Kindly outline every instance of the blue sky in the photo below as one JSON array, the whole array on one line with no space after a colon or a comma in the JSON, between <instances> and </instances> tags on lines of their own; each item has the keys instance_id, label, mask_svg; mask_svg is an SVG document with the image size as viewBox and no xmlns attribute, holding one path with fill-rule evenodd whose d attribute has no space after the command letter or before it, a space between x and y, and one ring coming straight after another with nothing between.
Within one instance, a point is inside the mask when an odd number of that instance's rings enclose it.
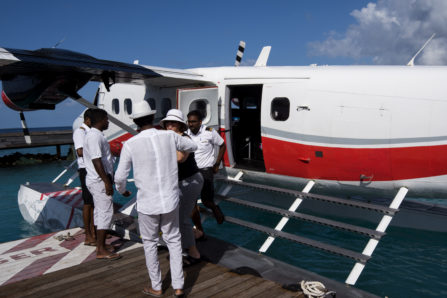
<instances>
[{"instance_id":1,"label":"blue sky","mask_svg":"<svg viewBox=\"0 0 447 298\"><path fill-rule=\"evenodd\" d=\"M403 44L406 40L401 27L396 25L410 19L397 13L399 6L408 0L371 1L357 0L335 1L331 0L271 1L262 0L252 1L213 1L209 0L173 1L64 1L44 0L40 1L2 0L0 4L2 15L0 19L0 47L27 49L31 50L55 45L59 40L66 39L59 47L81 52L100 58L131 63L136 58L141 64L167 67L180 68L233 65L239 40L244 40L247 44L243 60L246 65L254 62L263 46L268 45L273 46L268 65L349 64L389 63L394 64L405 63L423 42L431 28L414 33L418 38L414 45L402 46L398 43L396 48L405 53L404 57L385 60L383 53L393 52L374 39L377 50L372 53L369 38L362 44L352 36L363 36L370 31L367 26L382 27L376 35L385 37L387 33L392 33L389 40L396 40L396 36L402 36ZM29 127L58 126L71 125L72 120L84 109L67 99L53 111L25 112ZM0 128L20 127L18 113L9 110L0 102ZM79 92L87 99L93 98L98 83L90 83ZM418 11L422 9L418 6L412 9ZM423 1L411 0L417 4ZM438 0L425 0L431 3ZM408 11L413 16L415 11Z\"/></svg>"}]
</instances>

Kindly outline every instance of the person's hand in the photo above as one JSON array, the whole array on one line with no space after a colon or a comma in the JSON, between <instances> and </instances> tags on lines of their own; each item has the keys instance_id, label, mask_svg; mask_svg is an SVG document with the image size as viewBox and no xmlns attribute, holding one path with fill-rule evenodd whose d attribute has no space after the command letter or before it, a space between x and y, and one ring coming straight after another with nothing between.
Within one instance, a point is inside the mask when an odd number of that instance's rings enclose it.
<instances>
[{"instance_id":1,"label":"person's hand","mask_svg":"<svg viewBox=\"0 0 447 298\"><path fill-rule=\"evenodd\" d=\"M113 186L111 182L109 181L105 181L104 184L105 182L105 187L106 193L108 196L112 196L114 192L113 190Z\"/></svg>"},{"instance_id":2,"label":"person's hand","mask_svg":"<svg viewBox=\"0 0 447 298\"><path fill-rule=\"evenodd\" d=\"M133 194L129 191L127 190L122 194L124 197L128 197L132 195Z\"/></svg>"},{"instance_id":3,"label":"person's hand","mask_svg":"<svg viewBox=\"0 0 447 298\"><path fill-rule=\"evenodd\" d=\"M219 164L214 164L213 168L213 172L216 174L219 170Z\"/></svg>"}]
</instances>

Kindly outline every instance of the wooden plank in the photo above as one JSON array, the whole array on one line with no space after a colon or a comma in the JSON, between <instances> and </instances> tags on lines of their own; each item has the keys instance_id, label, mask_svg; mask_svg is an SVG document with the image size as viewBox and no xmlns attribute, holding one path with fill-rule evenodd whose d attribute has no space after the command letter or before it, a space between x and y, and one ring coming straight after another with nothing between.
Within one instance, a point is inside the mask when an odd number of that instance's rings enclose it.
<instances>
[{"instance_id":1,"label":"wooden plank","mask_svg":"<svg viewBox=\"0 0 447 298\"><path fill-rule=\"evenodd\" d=\"M217 293L221 293L226 291L226 290L231 288L250 279L251 275L239 275L235 273L229 272L227 273L232 275L227 279L220 283L214 285L208 288L201 291L194 293L198 297L207 297L211 296L214 297Z\"/></svg>"},{"instance_id":2,"label":"wooden plank","mask_svg":"<svg viewBox=\"0 0 447 298\"><path fill-rule=\"evenodd\" d=\"M200 283L196 283L191 289L191 290L188 295L188 297L203 297L204 293L196 294L204 290L205 290L214 286L215 285L220 284L224 282L232 277L234 273L231 273L227 271L222 274L220 274L210 279L205 280L205 281Z\"/></svg>"},{"instance_id":3,"label":"wooden plank","mask_svg":"<svg viewBox=\"0 0 447 298\"><path fill-rule=\"evenodd\" d=\"M7 297L81 297L85 298L94 297L145 297L141 292L144 287L150 284L146 266L143 248L141 247L124 253L122 259L114 261L95 260L41 276L0 287L0 297ZM249 297L262 294L268 290L273 296L288 293L276 284L251 275L241 275L231 272L227 269L211 263L202 262L184 269L185 277L185 293L192 297L202 297L207 296L226 297L230 296L241 297ZM164 281L163 280L164 297L173 296L173 290L170 284L168 253L162 250L159 254L159 259Z\"/></svg>"},{"instance_id":4,"label":"wooden plank","mask_svg":"<svg viewBox=\"0 0 447 298\"><path fill-rule=\"evenodd\" d=\"M247 275L250 277L243 282L236 285L231 288L224 291L219 292L214 295L213 298L237 297L244 291L247 289L257 285L263 282L263 279L256 277L252 275Z\"/></svg>"},{"instance_id":5,"label":"wooden plank","mask_svg":"<svg viewBox=\"0 0 447 298\"><path fill-rule=\"evenodd\" d=\"M278 285L271 281L264 280L262 283L252 287L239 294L238 298L258 297L260 297L261 293L275 286L276 286L280 287Z\"/></svg>"},{"instance_id":6,"label":"wooden plank","mask_svg":"<svg viewBox=\"0 0 447 298\"><path fill-rule=\"evenodd\" d=\"M47 289L43 291L39 291L39 295L48 297L75 296L90 297L95 295L112 293L127 283L136 280L145 278L148 279L145 263L143 259L138 259L136 262L130 263L120 268L115 268L112 270L91 277L87 277L57 286L59 287ZM90 292L85 290L90 289Z\"/></svg>"},{"instance_id":7,"label":"wooden plank","mask_svg":"<svg viewBox=\"0 0 447 298\"><path fill-rule=\"evenodd\" d=\"M0 288L2 293L7 293L10 295L19 294L19 296L25 295L29 295L48 288L56 287L62 284L72 281L77 281L82 278L94 276L94 275L103 273L111 269L123 266L129 263L138 262L135 258L140 258L144 261L144 254L142 257L142 248L137 248L137 249L124 253L122 259L112 262L99 260L83 263L79 265L54 272L41 276L16 283L5 285ZM20 283L20 287L16 286Z\"/></svg>"}]
</instances>

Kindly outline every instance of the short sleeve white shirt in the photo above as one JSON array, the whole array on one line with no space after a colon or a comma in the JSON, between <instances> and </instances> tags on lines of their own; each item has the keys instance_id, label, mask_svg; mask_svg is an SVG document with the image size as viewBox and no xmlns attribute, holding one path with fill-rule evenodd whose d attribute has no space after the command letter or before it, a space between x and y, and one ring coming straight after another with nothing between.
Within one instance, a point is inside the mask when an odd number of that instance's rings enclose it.
<instances>
[{"instance_id":1,"label":"short sleeve white shirt","mask_svg":"<svg viewBox=\"0 0 447 298\"><path fill-rule=\"evenodd\" d=\"M86 135L84 141L83 153L84 157L84 162L87 172L86 180L86 184L102 181L96 170L92 162L93 158L94 159L100 158L102 162L106 174L113 174L113 158L111 154L110 147L106 139L101 131L95 128L91 128L89 132Z\"/></svg>"},{"instance_id":2,"label":"short sleeve white shirt","mask_svg":"<svg viewBox=\"0 0 447 298\"><path fill-rule=\"evenodd\" d=\"M195 152L195 158L198 168L202 169L203 168L211 167L214 165L216 157L215 156L215 146L221 146L224 142L223 138L217 133L217 131L211 128L208 128L204 125L202 125L199 130L197 134L193 134L188 128L187 134L195 141L199 148Z\"/></svg>"},{"instance_id":3,"label":"short sleeve white shirt","mask_svg":"<svg viewBox=\"0 0 447 298\"><path fill-rule=\"evenodd\" d=\"M82 125L73 132L73 140L75 151L78 149L83 148L84 140L87 133L90 129L84 122ZM78 167L80 170L81 168L85 168L83 157L78 156L76 151Z\"/></svg>"},{"instance_id":4,"label":"short sleeve white shirt","mask_svg":"<svg viewBox=\"0 0 447 298\"><path fill-rule=\"evenodd\" d=\"M115 182L118 192L123 193L126 191L126 181L132 167L133 169L135 184L138 190L137 195L137 211L141 213L151 215L168 213L175 209L179 202L178 173L177 156L176 151L185 151L190 152L196 150L197 146L192 140L183 137L171 131L165 131L152 128L144 130L124 143L120 156L120 161L115 176Z\"/></svg>"}]
</instances>

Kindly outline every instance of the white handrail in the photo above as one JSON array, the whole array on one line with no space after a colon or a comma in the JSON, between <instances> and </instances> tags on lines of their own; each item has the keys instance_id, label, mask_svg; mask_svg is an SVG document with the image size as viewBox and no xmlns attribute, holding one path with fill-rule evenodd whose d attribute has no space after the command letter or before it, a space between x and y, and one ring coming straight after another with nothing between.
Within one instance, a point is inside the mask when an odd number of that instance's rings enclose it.
<instances>
[{"instance_id":1,"label":"white handrail","mask_svg":"<svg viewBox=\"0 0 447 298\"><path fill-rule=\"evenodd\" d=\"M270 236L269 236L262 245L259 250L259 253L265 253L269 248L275 239L274 237ZM276 229L274 230L281 231L289 220L289 218L283 216L275 228ZM294 212L297 210L303 200L300 198L296 198L296 199L293 203L288 210ZM309 180L302 192L305 193L309 193L315 183L313 180Z\"/></svg>"},{"instance_id":2,"label":"white handrail","mask_svg":"<svg viewBox=\"0 0 447 298\"><path fill-rule=\"evenodd\" d=\"M355 284L363 270L365 266L365 264L357 262L354 266L345 282L347 284L351 285L355 285ZM398 209L403 200L408 192L408 188L404 187L401 187L389 207L393 209ZM371 256L375 249L379 241L380 240L374 239L370 239L364 249L362 253L367 256ZM384 215L382 219L378 225L375 231L385 232L393 217L388 215Z\"/></svg>"}]
</instances>

